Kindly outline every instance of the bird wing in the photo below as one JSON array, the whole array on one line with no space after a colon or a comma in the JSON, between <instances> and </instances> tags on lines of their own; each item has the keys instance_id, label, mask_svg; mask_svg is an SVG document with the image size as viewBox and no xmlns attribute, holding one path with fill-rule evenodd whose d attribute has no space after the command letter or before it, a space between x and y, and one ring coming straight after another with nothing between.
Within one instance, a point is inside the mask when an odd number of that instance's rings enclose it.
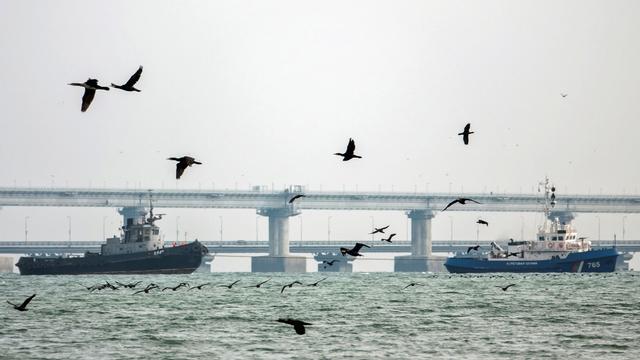
<instances>
[{"instance_id":1,"label":"bird wing","mask_svg":"<svg viewBox=\"0 0 640 360\"><path fill-rule=\"evenodd\" d=\"M464 132L467 133L469 132L470 128L470 123L469 123L465 125Z\"/></svg>"},{"instance_id":2,"label":"bird wing","mask_svg":"<svg viewBox=\"0 0 640 360\"><path fill-rule=\"evenodd\" d=\"M468 247L467 251L467 255L470 251L471 250L473 249L473 247Z\"/></svg>"},{"instance_id":3,"label":"bird wing","mask_svg":"<svg viewBox=\"0 0 640 360\"><path fill-rule=\"evenodd\" d=\"M369 248L371 247L365 244L360 243L356 243L353 249L352 250L356 252L358 252L363 246Z\"/></svg>"},{"instance_id":4,"label":"bird wing","mask_svg":"<svg viewBox=\"0 0 640 360\"><path fill-rule=\"evenodd\" d=\"M507 288L517 285L515 284L510 284L506 286L505 289L509 289Z\"/></svg>"},{"instance_id":5,"label":"bird wing","mask_svg":"<svg viewBox=\"0 0 640 360\"><path fill-rule=\"evenodd\" d=\"M477 204L481 204L481 203L472 199L467 198L463 199L466 201L470 201L473 202Z\"/></svg>"},{"instance_id":6,"label":"bird wing","mask_svg":"<svg viewBox=\"0 0 640 360\"><path fill-rule=\"evenodd\" d=\"M143 68L141 65L138 70L133 74L127 82L127 83L122 86L124 87L131 87L137 83L140 78Z\"/></svg>"},{"instance_id":7,"label":"bird wing","mask_svg":"<svg viewBox=\"0 0 640 360\"><path fill-rule=\"evenodd\" d=\"M20 306L21 308L25 308L32 300L36 295L37 294L33 294L33 295L27 298Z\"/></svg>"},{"instance_id":8,"label":"bird wing","mask_svg":"<svg viewBox=\"0 0 640 360\"><path fill-rule=\"evenodd\" d=\"M85 112L89 107L91 103L94 98L96 90L87 88L85 88L85 91L82 100L81 112Z\"/></svg>"},{"instance_id":9,"label":"bird wing","mask_svg":"<svg viewBox=\"0 0 640 360\"><path fill-rule=\"evenodd\" d=\"M460 201L457 199L455 200L450 202L442 211L444 211L448 209L449 207L458 202Z\"/></svg>"},{"instance_id":10,"label":"bird wing","mask_svg":"<svg viewBox=\"0 0 640 360\"><path fill-rule=\"evenodd\" d=\"M390 225L388 225L379 229L383 231L388 228L389 228Z\"/></svg>"},{"instance_id":11,"label":"bird wing","mask_svg":"<svg viewBox=\"0 0 640 360\"><path fill-rule=\"evenodd\" d=\"M286 287L290 285L284 285L281 289L281 294L282 294ZM282 322L283 322L285 321L280 321ZM279 321L281 320L277 320Z\"/></svg>"},{"instance_id":12,"label":"bird wing","mask_svg":"<svg viewBox=\"0 0 640 360\"><path fill-rule=\"evenodd\" d=\"M350 138L349 141L345 155L348 154L354 155L353 154L355 150L355 144L354 140Z\"/></svg>"},{"instance_id":13,"label":"bird wing","mask_svg":"<svg viewBox=\"0 0 640 360\"><path fill-rule=\"evenodd\" d=\"M294 324L294 328L297 334L301 335L305 334L305 328L302 322L297 322Z\"/></svg>"},{"instance_id":14,"label":"bird wing","mask_svg":"<svg viewBox=\"0 0 640 360\"><path fill-rule=\"evenodd\" d=\"M181 161L176 164L176 179L180 179L180 178L184 172L187 166L184 162Z\"/></svg>"},{"instance_id":15,"label":"bird wing","mask_svg":"<svg viewBox=\"0 0 640 360\"><path fill-rule=\"evenodd\" d=\"M398 235L396 233L392 233L389 237L388 240L391 240L394 236Z\"/></svg>"}]
</instances>

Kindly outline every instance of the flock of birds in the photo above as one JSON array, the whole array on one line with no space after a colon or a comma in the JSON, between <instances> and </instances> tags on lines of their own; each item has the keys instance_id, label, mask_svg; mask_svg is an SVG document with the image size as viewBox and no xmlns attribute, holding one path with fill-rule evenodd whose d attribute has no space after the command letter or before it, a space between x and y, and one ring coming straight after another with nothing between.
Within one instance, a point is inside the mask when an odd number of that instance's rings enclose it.
<instances>
[{"instance_id":1,"label":"flock of birds","mask_svg":"<svg viewBox=\"0 0 640 360\"><path fill-rule=\"evenodd\" d=\"M83 87L84 93L82 98L81 111L86 113L98 90L109 91L109 87L100 86L97 79L89 79L83 83L72 83L68 85ZM141 290L134 291L133 295L143 293L147 294L154 289L176 291L183 288L200 290L204 287L212 284L206 283L195 286L182 282L173 287L165 287L161 289L159 285L151 283ZM166 160L176 161L176 179L180 179L187 168L193 165L201 165L201 162L190 156L170 157ZM143 68L141 65L123 86L111 83L111 87L128 92L141 92L135 86L142 74ZM91 292L107 289L116 290L123 288L133 289L142 282L139 281L135 283L125 284L117 282L113 285L107 282L85 288ZM354 140L350 138L344 153L337 152L333 155L339 156L345 161L363 158L355 153L356 145ZM355 257L363 256L360 252L363 247L369 248L373 246L357 242L352 249L341 247L340 252L343 256L348 255ZM293 326L297 334L305 334L305 325L312 325L303 321L294 319L280 319L276 321ZM469 145L470 135L476 133L470 129L472 124L468 123L458 135L462 136L463 144ZM464 205L468 202L480 204L477 200L461 197L451 201L442 211L445 211L455 204ZM34 294L25 300L22 304L18 305L9 302L17 311L28 311L27 306L36 295ZM285 289L298 285L305 285L297 280L281 287L280 293L284 293ZM384 234L389 225L379 228L374 228L370 235ZM289 205L306 196L302 194L296 194L288 200ZM336 259L323 261L323 267L332 266L341 260ZM382 237L379 241L391 243L396 233L390 233L387 238ZM270 278L248 288L259 288L272 279ZM415 286L422 286L422 284L413 282L405 286L402 290ZM229 285L219 285L231 289L241 280L237 280ZM477 245L468 248L467 253L473 250L477 251L481 247ZM488 221L478 219L477 224L488 226ZM307 286L316 286L328 278L324 278ZM504 291L516 284L509 284L500 288ZM564 98L568 94L560 94Z\"/></svg>"},{"instance_id":2,"label":"flock of birds","mask_svg":"<svg viewBox=\"0 0 640 360\"><path fill-rule=\"evenodd\" d=\"M187 291L196 290L202 290L206 286L216 286L210 282L208 282L193 286L186 282L181 282L174 286L166 286L161 288L158 284L150 283L144 287L131 293L133 295L144 294L148 294L153 290L158 290L158 292L171 291L177 291L184 287ZM128 283L123 283L116 281L114 285L108 281L88 286L77 283L90 292L106 290L135 289L143 282L139 281ZM289 318L280 318L275 321L293 326L296 333L302 335L306 333L305 325L313 325L301 320ZM280 294L283 294L286 289L290 289L295 285L313 287L317 287L322 282L329 278L325 277L315 282L307 284L305 284L297 280L287 284L280 286ZM26 306L36 297L35 293L23 301L20 305L7 301L8 304L12 305L15 310L23 312L29 310ZM253 285L246 286L243 288L260 288L265 284L271 281L272 277ZM242 280L236 280L229 284L218 284L217 286L231 289L238 284ZM412 282L401 289L401 291L414 286L425 286L420 283ZM497 286L504 291L517 284L508 284L507 286Z\"/></svg>"}]
</instances>

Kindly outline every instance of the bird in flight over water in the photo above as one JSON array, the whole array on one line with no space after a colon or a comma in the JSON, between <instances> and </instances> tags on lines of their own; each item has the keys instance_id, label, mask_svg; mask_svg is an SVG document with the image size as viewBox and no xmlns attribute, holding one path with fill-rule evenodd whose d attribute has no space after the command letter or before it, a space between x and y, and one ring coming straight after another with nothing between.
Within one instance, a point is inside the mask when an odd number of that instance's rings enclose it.
<instances>
[{"instance_id":1,"label":"bird in flight over water","mask_svg":"<svg viewBox=\"0 0 640 360\"><path fill-rule=\"evenodd\" d=\"M507 291L507 289L511 287L517 285L515 284L510 284L503 287L501 286L496 286L502 289L503 291Z\"/></svg>"},{"instance_id":2,"label":"bird in flight over water","mask_svg":"<svg viewBox=\"0 0 640 360\"><path fill-rule=\"evenodd\" d=\"M318 286L319 283L327 279L327 277L324 278L314 283L309 284L306 286L314 286L314 287Z\"/></svg>"},{"instance_id":3,"label":"bird in flight over water","mask_svg":"<svg viewBox=\"0 0 640 360\"><path fill-rule=\"evenodd\" d=\"M480 245L478 245L474 246L468 247L467 252L467 254L472 250L478 251L480 247Z\"/></svg>"},{"instance_id":4,"label":"bird in flight over water","mask_svg":"<svg viewBox=\"0 0 640 360\"><path fill-rule=\"evenodd\" d=\"M334 153L334 155L342 156L343 157L343 161L347 161L352 159L355 158L360 158L362 157L354 154L355 148L355 144L354 140L350 138L349 141L347 148L344 154L342 153Z\"/></svg>"},{"instance_id":5,"label":"bird in flight over water","mask_svg":"<svg viewBox=\"0 0 640 360\"><path fill-rule=\"evenodd\" d=\"M98 80L94 79L89 79L83 83L70 83L67 85L84 87L85 89L84 94L82 98L81 112L85 112L89 107L95 96L96 90L104 90L109 91L109 88L98 85Z\"/></svg>"},{"instance_id":6,"label":"bird in flight over water","mask_svg":"<svg viewBox=\"0 0 640 360\"><path fill-rule=\"evenodd\" d=\"M287 202L291 204L292 203L297 199L304 197L306 197L306 195L302 194L298 194L294 196Z\"/></svg>"},{"instance_id":7,"label":"bird in flight over water","mask_svg":"<svg viewBox=\"0 0 640 360\"><path fill-rule=\"evenodd\" d=\"M389 243L393 242L391 240L394 236L398 235L396 233L392 233L387 239L383 238L382 237L381 241L385 241Z\"/></svg>"},{"instance_id":8,"label":"bird in flight over water","mask_svg":"<svg viewBox=\"0 0 640 360\"><path fill-rule=\"evenodd\" d=\"M237 280L235 281L229 285L222 285L220 286L227 287L229 289L230 289L241 280Z\"/></svg>"},{"instance_id":9,"label":"bird in flight over water","mask_svg":"<svg viewBox=\"0 0 640 360\"><path fill-rule=\"evenodd\" d=\"M196 289L201 290L202 288L203 287L210 284L211 283L205 283L203 284L202 284L195 286L189 288L189 290Z\"/></svg>"},{"instance_id":10,"label":"bird in flight over water","mask_svg":"<svg viewBox=\"0 0 640 360\"><path fill-rule=\"evenodd\" d=\"M388 228L389 226L388 224L387 226L379 228L375 228L374 226L374 231L370 233L372 235L378 233L384 233L384 230Z\"/></svg>"},{"instance_id":11,"label":"bird in flight over water","mask_svg":"<svg viewBox=\"0 0 640 360\"><path fill-rule=\"evenodd\" d=\"M13 306L15 310L22 311L28 311L28 309L26 307L36 295L37 294L33 294L33 295L27 298L21 305L17 305L11 302L8 301L6 302Z\"/></svg>"},{"instance_id":12,"label":"bird in flight over water","mask_svg":"<svg viewBox=\"0 0 640 360\"><path fill-rule=\"evenodd\" d=\"M490 224L487 221L480 219L475 223L488 226Z\"/></svg>"},{"instance_id":13,"label":"bird in flight over water","mask_svg":"<svg viewBox=\"0 0 640 360\"><path fill-rule=\"evenodd\" d=\"M461 203L459 204L465 205L467 201L473 202L477 204L481 204L480 203L472 199L466 198L459 198L449 203L442 211L444 211L448 209L448 208L456 203Z\"/></svg>"},{"instance_id":14,"label":"bird in flight over water","mask_svg":"<svg viewBox=\"0 0 640 360\"><path fill-rule=\"evenodd\" d=\"M403 290L404 290L409 287L416 286L423 286L422 284L418 283L411 283L409 284L402 289Z\"/></svg>"},{"instance_id":15,"label":"bird in flight over water","mask_svg":"<svg viewBox=\"0 0 640 360\"><path fill-rule=\"evenodd\" d=\"M303 285L302 283L298 281L295 281L291 283L283 286L281 290L281 295L284 292L285 288L293 288L291 287L295 284Z\"/></svg>"},{"instance_id":16,"label":"bird in flight over water","mask_svg":"<svg viewBox=\"0 0 640 360\"><path fill-rule=\"evenodd\" d=\"M348 249L343 247L340 248L340 251L344 257L345 254L348 254L352 256L363 256L363 255L359 253L360 249L363 247L371 248L368 245L360 243L356 243L354 247L352 249Z\"/></svg>"},{"instance_id":17,"label":"bird in flight over water","mask_svg":"<svg viewBox=\"0 0 640 360\"><path fill-rule=\"evenodd\" d=\"M470 131L470 123L467 123L465 127L463 132L457 134L463 136L463 141L465 145L468 145L469 141L469 135L475 133Z\"/></svg>"},{"instance_id":18,"label":"bird in flight over water","mask_svg":"<svg viewBox=\"0 0 640 360\"><path fill-rule=\"evenodd\" d=\"M272 279L270 278L257 284L256 285L248 286L248 288L259 288L264 284L270 281Z\"/></svg>"},{"instance_id":19,"label":"bird in flight over water","mask_svg":"<svg viewBox=\"0 0 640 360\"><path fill-rule=\"evenodd\" d=\"M305 334L305 329L304 325L311 325L313 324L302 321L293 319L279 319L275 321L295 326L294 327L294 331L295 330L297 334L301 335Z\"/></svg>"},{"instance_id":20,"label":"bird in flight over water","mask_svg":"<svg viewBox=\"0 0 640 360\"><path fill-rule=\"evenodd\" d=\"M140 92L140 90L133 87L139 81L143 68L142 66L139 66L138 70L132 75L126 83L122 85L118 85L111 83L111 86L122 90L132 92L130 91Z\"/></svg>"},{"instance_id":21,"label":"bird in flight over water","mask_svg":"<svg viewBox=\"0 0 640 360\"><path fill-rule=\"evenodd\" d=\"M167 160L170 160L177 161L176 168L176 179L180 179L186 168L191 166L194 164L201 164L203 163L197 161L192 157L188 156L184 156L179 158L173 157L168 158Z\"/></svg>"}]
</instances>

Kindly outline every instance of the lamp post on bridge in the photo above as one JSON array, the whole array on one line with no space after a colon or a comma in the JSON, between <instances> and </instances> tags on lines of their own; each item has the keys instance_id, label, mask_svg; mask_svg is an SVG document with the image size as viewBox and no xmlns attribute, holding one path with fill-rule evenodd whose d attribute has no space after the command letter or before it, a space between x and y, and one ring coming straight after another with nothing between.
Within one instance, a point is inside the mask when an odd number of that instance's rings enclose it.
<instances>
[{"instance_id":1,"label":"lamp post on bridge","mask_svg":"<svg viewBox=\"0 0 640 360\"><path fill-rule=\"evenodd\" d=\"M222 243L223 239L223 217L221 216L219 216L220 222L220 240Z\"/></svg>"},{"instance_id":2,"label":"lamp post on bridge","mask_svg":"<svg viewBox=\"0 0 640 360\"><path fill-rule=\"evenodd\" d=\"M374 230L375 232L375 226L374 217L372 216L370 216L372 232L373 232ZM374 234L372 233L371 236L371 240L373 243L374 239Z\"/></svg>"},{"instance_id":3,"label":"lamp post on bridge","mask_svg":"<svg viewBox=\"0 0 640 360\"><path fill-rule=\"evenodd\" d=\"M70 245L71 242L71 217L69 216L67 216L68 222L68 239Z\"/></svg>"},{"instance_id":4,"label":"lamp post on bridge","mask_svg":"<svg viewBox=\"0 0 640 360\"><path fill-rule=\"evenodd\" d=\"M30 218L29 216L25 216L24 221L24 227L25 239L25 243L27 242L28 238L28 219Z\"/></svg>"},{"instance_id":5,"label":"lamp post on bridge","mask_svg":"<svg viewBox=\"0 0 640 360\"><path fill-rule=\"evenodd\" d=\"M109 216L103 216L102 229L102 240L104 241L106 236L105 223L105 222L108 217Z\"/></svg>"},{"instance_id":6,"label":"lamp post on bridge","mask_svg":"<svg viewBox=\"0 0 640 360\"><path fill-rule=\"evenodd\" d=\"M331 240L331 232L330 228L331 224L331 220L332 216L328 216L327 225L327 234L329 244Z\"/></svg>"},{"instance_id":7,"label":"lamp post on bridge","mask_svg":"<svg viewBox=\"0 0 640 360\"><path fill-rule=\"evenodd\" d=\"M176 241L175 239L176 245L179 241L179 224L180 216L176 216Z\"/></svg>"}]
</instances>

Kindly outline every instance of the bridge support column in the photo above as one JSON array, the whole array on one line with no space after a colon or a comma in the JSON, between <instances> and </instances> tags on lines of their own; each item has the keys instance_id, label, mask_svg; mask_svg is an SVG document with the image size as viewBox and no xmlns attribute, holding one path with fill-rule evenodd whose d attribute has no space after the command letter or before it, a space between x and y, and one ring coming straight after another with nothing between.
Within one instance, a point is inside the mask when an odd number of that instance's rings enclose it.
<instances>
[{"instance_id":1,"label":"bridge support column","mask_svg":"<svg viewBox=\"0 0 640 360\"><path fill-rule=\"evenodd\" d=\"M411 219L411 237L412 249L410 256L399 256L395 258L394 271L399 272L440 272L445 271L444 264L445 258L432 256L431 220L434 216L433 212L426 210L413 210L407 212L407 216Z\"/></svg>"},{"instance_id":2,"label":"bridge support column","mask_svg":"<svg viewBox=\"0 0 640 360\"><path fill-rule=\"evenodd\" d=\"M252 257L252 272L306 272L306 257L291 256L289 252L289 239L288 235L289 229L289 217L300 214L291 207L280 208L258 209L257 214L269 217L269 256Z\"/></svg>"},{"instance_id":3,"label":"bridge support column","mask_svg":"<svg viewBox=\"0 0 640 360\"><path fill-rule=\"evenodd\" d=\"M352 257L345 257L338 253L319 253L314 255L314 259L318 261L317 268L317 272L353 272L353 268L352 261L356 259ZM324 262L330 262L333 264L331 265Z\"/></svg>"}]
</instances>

